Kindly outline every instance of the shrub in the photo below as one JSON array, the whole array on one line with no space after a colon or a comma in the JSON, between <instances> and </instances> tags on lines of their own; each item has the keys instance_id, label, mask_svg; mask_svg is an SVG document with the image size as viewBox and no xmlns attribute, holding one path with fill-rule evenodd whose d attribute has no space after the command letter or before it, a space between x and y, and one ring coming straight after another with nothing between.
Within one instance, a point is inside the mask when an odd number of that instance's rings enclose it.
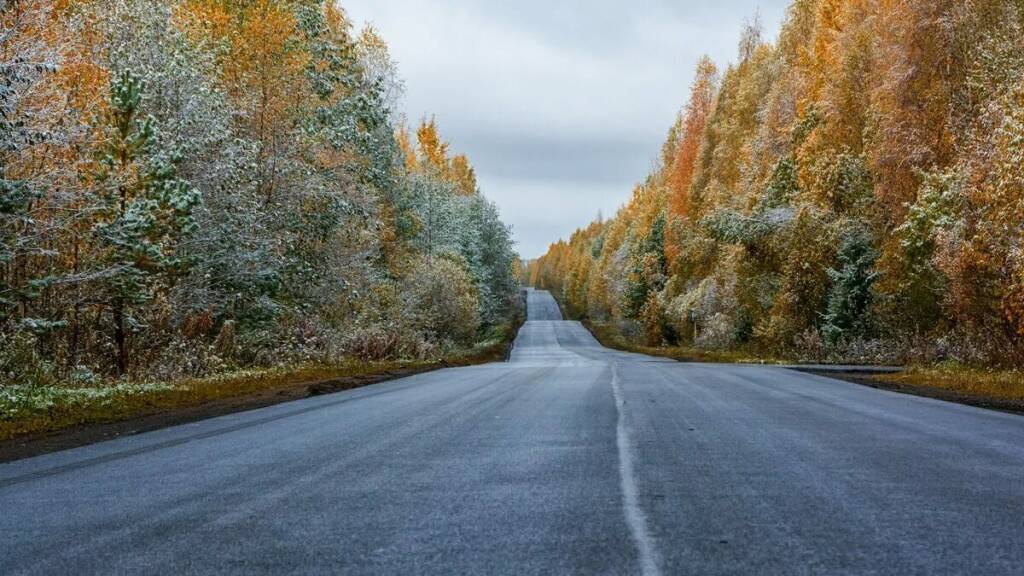
<instances>
[{"instance_id":1,"label":"shrub","mask_svg":"<svg viewBox=\"0 0 1024 576\"><path fill-rule=\"evenodd\" d=\"M39 351L38 338L31 334L23 331L19 331L9 334L0 332L0 385L21 385L40 386L53 384L57 378L57 370L53 362L43 357Z\"/></svg>"},{"instance_id":2,"label":"shrub","mask_svg":"<svg viewBox=\"0 0 1024 576\"><path fill-rule=\"evenodd\" d=\"M413 319L413 325L428 335L430 340L437 343L448 341L463 345L473 344L480 328L480 312L476 289L464 265L454 256L422 257L407 278L405 292L406 314Z\"/></svg>"}]
</instances>

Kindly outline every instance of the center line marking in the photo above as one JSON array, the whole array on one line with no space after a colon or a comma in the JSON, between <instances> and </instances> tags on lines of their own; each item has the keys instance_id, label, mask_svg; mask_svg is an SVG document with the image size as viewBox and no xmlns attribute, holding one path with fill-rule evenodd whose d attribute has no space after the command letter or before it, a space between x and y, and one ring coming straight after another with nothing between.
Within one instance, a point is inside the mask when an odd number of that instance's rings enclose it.
<instances>
[{"instance_id":1,"label":"center line marking","mask_svg":"<svg viewBox=\"0 0 1024 576\"><path fill-rule=\"evenodd\" d=\"M625 518L638 550L641 566L641 573L645 576L660 576L660 572L658 555L648 529L646 516L639 503L638 491L634 471L629 432L624 407L624 402L619 382L617 366L612 363L612 387L618 416L617 425L617 443L619 459L619 468Z\"/></svg>"}]
</instances>

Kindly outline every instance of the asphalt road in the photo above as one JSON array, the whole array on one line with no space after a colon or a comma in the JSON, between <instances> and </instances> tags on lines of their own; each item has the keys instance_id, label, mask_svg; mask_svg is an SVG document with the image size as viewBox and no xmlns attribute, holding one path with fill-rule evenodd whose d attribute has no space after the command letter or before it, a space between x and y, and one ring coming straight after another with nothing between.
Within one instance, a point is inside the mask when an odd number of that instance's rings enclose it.
<instances>
[{"instance_id":1,"label":"asphalt road","mask_svg":"<svg viewBox=\"0 0 1024 576\"><path fill-rule=\"evenodd\" d=\"M219 418L0 466L0 574L230 573L645 574L1020 574L1024 569L1024 417L877 390L779 368L684 364L602 349L578 323L564 321L547 293L531 292L529 317L508 363L440 371L364 388Z\"/></svg>"}]
</instances>

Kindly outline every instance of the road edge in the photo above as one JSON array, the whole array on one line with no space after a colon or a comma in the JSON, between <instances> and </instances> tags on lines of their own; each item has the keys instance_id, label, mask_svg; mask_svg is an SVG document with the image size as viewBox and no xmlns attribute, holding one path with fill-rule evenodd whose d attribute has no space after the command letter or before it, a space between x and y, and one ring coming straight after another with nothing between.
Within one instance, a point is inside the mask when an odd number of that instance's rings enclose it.
<instances>
[{"instance_id":1,"label":"road edge","mask_svg":"<svg viewBox=\"0 0 1024 576\"><path fill-rule=\"evenodd\" d=\"M866 367L862 370L854 369L841 369L842 365L838 365L834 368L823 368L828 365L809 364L802 366L798 364L788 364L720 361L712 362L674 356L669 354L659 354L651 350L637 350L608 338L602 338L592 327L589 321L580 322L602 346L610 349L672 360L683 364L695 362L739 366L773 366L843 381L871 388L980 408L1020 415L1024 415L1024 402L1015 401L970 394L937 387L915 386L888 381L878 377L888 373L885 369L902 372L903 368L893 367ZM881 369L876 372L875 368Z\"/></svg>"},{"instance_id":2,"label":"road edge","mask_svg":"<svg viewBox=\"0 0 1024 576\"><path fill-rule=\"evenodd\" d=\"M878 378L882 375L851 371L832 371L816 370L811 368L791 367L790 369L808 374L834 379L870 388L912 396L927 398L968 406L1018 415L1024 415L1024 402L975 395L942 388L904 384Z\"/></svg>"},{"instance_id":3,"label":"road edge","mask_svg":"<svg viewBox=\"0 0 1024 576\"><path fill-rule=\"evenodd\" d=\"M474 366L508 361L517 336L525 320L525 313L515 315L504 339L496 344L464 356L455 356L427 365L318 380L299 380L269 387L255 393L219 399L195 405L133 416L113 421L86 423L46 432L31 433L0 441L0 464L90 445L227 415L260 409L314 397L343 392L444 369Z\"/></svg>"}]
</instances>

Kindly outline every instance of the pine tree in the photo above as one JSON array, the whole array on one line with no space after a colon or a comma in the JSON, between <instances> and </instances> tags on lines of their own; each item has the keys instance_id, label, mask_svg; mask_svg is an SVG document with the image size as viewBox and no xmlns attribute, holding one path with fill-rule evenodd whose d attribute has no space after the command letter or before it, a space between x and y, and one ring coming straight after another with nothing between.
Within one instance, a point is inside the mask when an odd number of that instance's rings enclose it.
<instances>
[{"instance_id":1,"label":"pine tree","mask_svg":"<svg viewBox=\"0 0 1024 576\"><path fill-rule=\"evenodd\" d=\"M878 276L874 269L878 254L870 237L864 231L855 231L845 237L837 258L837 267L827 271L832 284L829 294L822 333L828 342L836 344L845 339L849 339L865 335L869 326L868 311L872 294L872 287Z\"/></svg>"},{"instance_id":2,"label":"pine tree","mask_svg":"<svg viewBox=\"0 0 1024 576\"><path fill-rule=\"evenodd\" d=\"M200 202L200 193L177 175L176 164L180 157L177 152L159 154L154 149L157 133L156 122L151 116L139 117L144 89L141 80L130 72L126 71L111 82L109 108L102 130L105 136L98 150L98 171L94 174L96 219L92 230L101 251L100 260L107 302L112 317L117 373L123 376L129 368L129 330L137 325L132 309L150 301L161 284L165 286L186 268L187 258L178 254L177 245L193 225L192 211Z\"/></svg>"}]
</instances>

